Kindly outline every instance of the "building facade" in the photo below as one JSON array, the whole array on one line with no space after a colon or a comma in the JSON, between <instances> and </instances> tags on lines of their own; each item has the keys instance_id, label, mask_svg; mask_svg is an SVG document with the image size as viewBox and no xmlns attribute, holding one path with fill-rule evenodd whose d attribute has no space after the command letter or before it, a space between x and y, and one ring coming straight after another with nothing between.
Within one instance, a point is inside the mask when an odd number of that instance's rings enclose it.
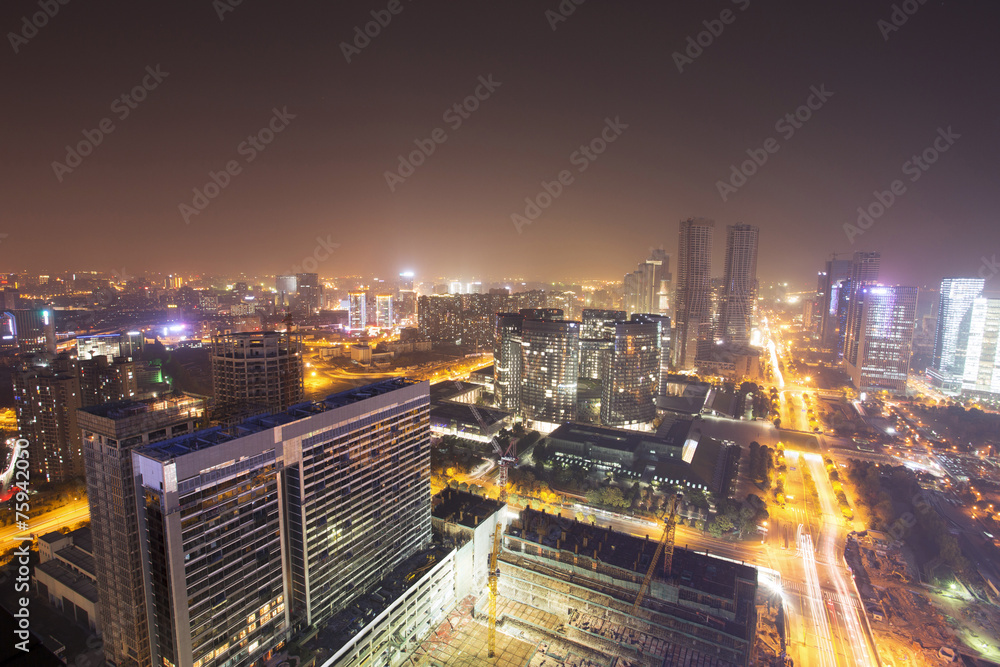
<instances>
[{"instance_id":1,"label":"building facade","mask_svg":"<svg viewBox=\"0 0 1000 667\"><path fill-rule=\"evenodd\" d=\"M905 392L911 356L917 293L917 287L868 285L854 294L859 314L859 331L855 355L857 363L844 362L855 386L859 391L886 390L898 393Z\"/></svg>"},{"instance_id":2,"label":"building facade","mask_svg":"<svg viewBox=\"0 0 1000 667\"><path fill-rule=\"evenodd\" d=\"M583 309L580 333L580 377L598 380L602 378L604 366L614 344L615 323L627 320L627 314L623 310Z\"/></svg>"},{"instance_id":3,"label":"building facade","mask_svg":"<svg viewBox=\"0 0 1000 667\"><path fill-rule=\"evenodd\" d=\"M212 376L216 402L221 407L259 406L268 411L283 410L304 400L304 375L301 337L296 333L268 331L235 333L213 336L211 358Z\"/></svg>"},{"instance_id":4,"label":"building facade","mask_svg":"<svg viewBox=\"0 0 1000 667\"><path fill-rule=\"evenodd\" d=\"M522 352L522 381L521 396L522 412L525 418L543 430L550 430L556 425L576 419L577 409L577 388L579 365L579 322L557 320L525 319L521 329Z\"/></svg>"},{"instance_id":5,"label":"building facade","mask_svg":"<svg viewBox=\"0 0 1000 667\"><path fill-rule=\"evenodd\" d=\"M680 222L678 262L674 307L675 319L675 334L673 342L674 366L683 369L689 369L694 367L699 350L704 353L712 343L711 306L710 308L712 246L715 222L711 220L700 218L693 218Z\"/></svg>"},{"instance_id":6,"label":"building facade","mask_svg":"<svg viewBox=\"0 0 1000 667\"><path fill-rule=\"evenodd\" d=\"M757 263L759 228L755 226L745 224L727 225L727 236L724 273L724 285L720 308L720 319L717 337L727 343L739 345L748 345L754 324L757 296Z\"/></svg>"},{"instance_id":7,"label":"building facade","mask_svg":"<svg viewBox=\"0 0 1000 667\"><path fill-rule=\"evenodd\" d=\"M1000 341L1000 299L979 297L973 301L970 319L970 329L964 368L963 393L995 399L1000 398L1000 350L997 345Z\"/></svg>"},{"instance_id":8,"label":"building facade","mask_svg":"<svg viewBox=\"0 0 1000 667\"><path fill-rule=\"evenodd\" d=\"M62 482L83 475L84 469L76 411L82 405L76 360L70 353L40 353L21 356L13 372L14 406L19 438L27 440L32 480L40 482Z\"/></svg>"},{"instance_id":9,"label":"building facade","mask_svg":"<svg viewBox=\"0 0 1000 667\"><path fill-rule=\"evenodd\" d=\"M980 278L945 278L941 282L937 323L935 334L932 363L927 372L928 378L934 385L949 393L960 393L963 384L974 302L981 294L985 285L985 280Z\"/></svg>"},{"instance_id":10,"label":"building facade","mask_svg":"<svg viewBox=\"0 0 1000 667\"><path fill-rule=\"evenodd\" d=\"M606 358L602 386L601 423L608 426L633 427L651 423L657 414L654 399L659 389L661 377L660 326L655 322L617 322L614 326L613 346Z\"/></svg>"}]
</instances>

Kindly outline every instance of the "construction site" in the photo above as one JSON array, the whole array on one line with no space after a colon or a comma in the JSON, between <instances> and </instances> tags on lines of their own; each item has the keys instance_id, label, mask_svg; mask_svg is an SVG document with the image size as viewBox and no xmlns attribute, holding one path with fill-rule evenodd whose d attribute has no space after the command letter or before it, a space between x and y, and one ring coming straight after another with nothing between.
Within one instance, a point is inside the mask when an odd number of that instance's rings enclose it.
<instances>
[{"instance_id":1,"label":"construction site","mask_svg":"<svg viewBox=\"0 0 1000 667\"><path fill-rule=\"evenodd\" d=\"M689 665L693 667L726 667L749 664L756 632L756 570L751 567L664 544L534 510L525 510L507 522L482 516L482 498L450 490L448 498L438 500L434 531L461 532L475 542L501 535L500 546L476 544L472 591L423 639L408 658L411 665L489 665L541 667L660 667L664 665ZM492 575L495 582L495 634L491 641L491 594L479 583Z\"/></svg>"}]
</instances>

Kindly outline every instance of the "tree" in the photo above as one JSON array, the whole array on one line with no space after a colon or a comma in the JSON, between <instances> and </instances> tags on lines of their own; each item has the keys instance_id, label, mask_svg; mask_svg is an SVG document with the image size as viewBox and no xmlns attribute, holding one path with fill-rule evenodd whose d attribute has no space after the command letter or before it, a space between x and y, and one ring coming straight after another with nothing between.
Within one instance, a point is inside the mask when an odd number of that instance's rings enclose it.
<instances>
[{"instance_id":1,"label":"tree","mask_svg":"<svg viewBox=\"0 0 1000 667\"><path fill-rule=\"evenodd\" d=\"M709 531L713 536L718 537L732 530L734 526L732 521L727 515L718 515L709 526Z\"/></svg>"}]
</instances>

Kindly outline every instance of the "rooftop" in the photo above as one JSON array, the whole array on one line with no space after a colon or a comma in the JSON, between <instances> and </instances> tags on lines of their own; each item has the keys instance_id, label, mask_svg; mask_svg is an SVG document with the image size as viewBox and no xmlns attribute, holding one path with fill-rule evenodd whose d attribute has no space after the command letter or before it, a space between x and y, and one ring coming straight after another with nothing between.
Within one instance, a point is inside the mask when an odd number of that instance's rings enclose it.
<instances>
[{"instance_id":1,"label":"rooftop","mask_svg":"<svg viewBox=\"0 0 1000 667\"><path fill-rule=\"evenodd\" d=\"M51 560L36 565L36 570L40 571L73 590L89 601L98 603L98 591L92 580L74 571L58 560Z\"/></svg>"},{"instance_id":2,"label":"rooftop","mask_svg":"<svg viewBox=\"0 0 1000 667\"><path fill-rule=\"evenodd\" d=\"M287 411L256 416L229 427L212 427L143 447L140 451L145 455L161 461L167 461L180 456L253 434L268 430L318 414L362 401L420 383L403 377L393 377L379 382L331 395L321 401L304 402L291 406Z\"/></svg>"},{"instance_id":3,"label":"rooftop","mask_svg":"<svg viewBox=\"0 0 1000 667\"><path fill-rule=\"evenodd\" d=\"M145 400L129 400L82 408L80 410L96 416L114 420L122 419L136 415L170 411L177 411L195 407L201 404L204 399L200 397L177 392Z\"/></svg>"},{"instance_id":4,"label":"rooftop","mask_svg":"<svg viewBox=\"0 0 1000 667\"><path fill-rule=\"evenodd\" d=\"M507 412L460 403L444 402L431 405L431 423L442 420L447 421L452 421L462 424L474 426L478 428L484 424L488 428L495 425L510 416Z\"/></svg>"},{"instance_id":5,"label":"rooftop","mask_svg":"<svg viewBox=\"0 0 1000 667\"><path fill-rule=\"evenodd\" d=\"M448 522L455 523L470 528L476 528L487 518L499 511L504 507L503 503L474 494L449 488L446 488L432 497L432 517Z\"/></svg>"},{"instance_id":6,"label":"rooftop","mask_svg":"<svg viewBox=\"0 0 1000 667\"><path fill-rule=\"evenodd\" d=\"M652 446L682 446L684 441L674 442L655 434L637 431L600 426L585 423L569 422L560 426L549 435L549 440L588 444L592 446L632 453L641 447Z\"/></svg>"}]
</instances>

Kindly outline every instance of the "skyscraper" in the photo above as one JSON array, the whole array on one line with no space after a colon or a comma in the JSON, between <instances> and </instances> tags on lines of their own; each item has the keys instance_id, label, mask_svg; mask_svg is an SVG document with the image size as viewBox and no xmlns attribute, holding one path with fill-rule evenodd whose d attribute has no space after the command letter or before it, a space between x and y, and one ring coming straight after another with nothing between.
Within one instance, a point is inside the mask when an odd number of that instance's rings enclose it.
<instances>
[{"instance_id":1,"label":"skyscraper","mask_svg":"<svg viewBox=\"0 0 1000 667\"><path fill-rule=\"evenodd\" d=\"M557 320L525 319L522 325L522 378L521 399L523 416L534 424L534 428L545 431L551 430L560 424L576 419L577 409L577 388L579 364L579 322Z\"/></svg>"},{"instance_id":2,"label":"skyscraper","mask_svg":"<svg viewBox=\"0 0 1000 667\"><path fill-rule=\"evenodd\" d=\"M148 637L146 606L131 450L156 441L195 431L205 412L205 399L178 393L140 402L128 401L85 408L78 411L77 420L82 436L91 527L93 536L103 649L109 661L120 666L132 665L147 667L151 664Z\"/></svg>"},{"instance_id":3,"label":"skyscraper","mask_svg":"<svg viewBox=\"0 0 1000 667\"><path fill-rule=\"evenodd\" d=\"M671 338L672 334L670 317L657 314L633 314L631 320L635 322L648 322L655 323L658 328L660 367L659 371L660 377L657 391L657 395L666 395L668 379L671 372L670 366L671 362Z\"/></svg>"},{"instance_id":4,"label":"skyscraper","mask_svg":"<svg viewBox=\"0 0 1000 667\"><path fill-rule=\"evenodd\" d=\"M613 345L609 354L605 356L602 386L601 423L608 426L626 427L650 423L656 415L654 400L660 385L660 325L656 321L615 322L614 327Z\"/></svg>"},{"instance_id":5,"label":"skyscraper","mask_svg":"<svg viewBox=\"0 0 1000 667\"><path fill-rule=\"evenodd\" d=\"M84 470L77 420L77 410L81 405L80 391L75 358L66 352L58 354L44 353L21 356L13 372L14 406L19 438L28 440L29 465L32 479L41 482L63 482L82 475Z\"/></svg>"},{"instance_id":6,"label":"skyscraper","mask_svg":"<svg viewBox=\"0 0 1000 667\"><path fill-rule=\"evenodd\" d=\"M845 363L854 366L858 366L858 356L862 326L861 300L858 295L869 285L875 284L878 280L880 264L880 253L876 251L860 251L853 254L850 279L846 286L846 296L842 295L846 308L845 319L839 334L844 343L837 346L842 350Z\"/></svg>"},{"instance_id":7,"label":"skyscraper","mask_svg":"<svg viewBox=\"0 0 1000 667\"><path fill-rule=\"evenodd\" d=\"M712 242L715 222L709 219L693 218L680 222L676 296L674 305L675 315L675 333L673 344L675 366L682 369L693 368L699 352L706 353L712 343L710 303Z\"/></svg>"},{"instance_id":8,"label":"skyscraper","mask_svg":"<svg viewBox=\"0 0 1000 667\"><path fill-rule=\"evenodd\" d=\"M981 294L985 285L985 280L980 278L944 278L941 283L937 324L935 334L932 364L927 372L928 378L933 384L950 393L957 393L961 391L965 374L966 352L968 346L972 316L973 303Z\"/></svg>"},{"instance_id":9,"label":"skyscraper","mask_svg":"<svg viewBox=\"0 0 1000 667\"><path fill-rule=\"evenodd\" d=\"M139 393L136 362L120 356L113 359L103 355L80 359L77 362L79 374L81 408L131 399Z\"/></svg>"},{"instance_id":10,"label":"skyscraper","mask_svg":"<svg viewBox=\"0 0 1000 667\"><path fill-rule=\"evenodd\" d=\"M615 322L624 321L627 317L626 312L614 310L584 309L582 313L582 321L580 331L580 366L579 373L580 377L592 379L601 379L604 367L605 359L613 347L614 341Z\"/></svg>"},{"instance_id":11,"label":"skyscraper","mask_svg":"<svg viewBox=\"0 0 1000 667\"><path fill-rule=\"evenodd\" d=\"M46 309L42 310L14 309L0 313L0 353L15 354L54 353L56 349L54 318L52 311Z\"/></svg>"},{"instance_id":12,"label":"skyscraper","mask_svg":"<svg viewBox=\"0 0 1000 667\"><path fill-rule=\"evenodd\" d=\"M138 518L145 584L149 597L152 664L203 667L243 667L271 658L293 631L322 623L376 584L395 567L431 541L429 384L393 378L273 415L251 419L228 431L217 427L142 447L132 452L139 501Z\"/></svg>"},{"instance_id":13,"label":"skyscraper","mask_svg":"<svg viewBox=\"0 0 1000 667\"><path fill-rule=\"evenodd\" d=\"M650 257L639 264L635 271L625 276L624 283L624 292L625 308L628 314L639 312L668 314L669 305L669 291L670 281L669 264L670 256L662 249L653 249Z\"/></svg>"},{"instance_id":14,"label":"skyscraper","mask_svg":"<svg viewBox=\"0 0 1000 667\"><path fill-rule=\"evenodd\" d=\"M727 235L724 278L724 288L721 303L719 329L717 336L725 342L740 345L748 345L753 326L757 294L757 262L759 229L755 226L745 224L727 225Z\"/></svg>"},{"instance_id":15,"label":"skyscraper","mask_svg":"<svg viewBox=\"0 0 1000 667\"><path fill-rule=\"evenodd\" d=\"M376 296L376 326L382 328L390 328L394 325L393 312L393 300L391 295L387 294L380 294Z\"/></svg>"},{"instance_id":16,"label":"skyscraper","mask_svg":"<svg viewBox=\"0 0 1000 667\"><path fill-rule=\"evenodd\" d=\"M497 406L518 415L521 409L522 371L522 353L521 332L524 316L519 313L498 313L496 317L494 347L494 388Z\"/></svg>"},{"instance_id":17,"label":"skyscraper","mask_svg":"<svg viewBox=\"0 0 1000 667\"><path fill-rule=\"evenodd\" d=\"M275 286L278 297L278 306L287 306L291 305L293 297L297 294L297 283L295 275L281 275L276 277Z\"/></svg>"},{"instance_id":18,"label":"skyscraper","mask_svg":"<svg viewBox=\"0 0 1000 667\"><path fill-rule=\"evenodd\" d=\"M884 390L900 393L905 392L912 350L917 293L917 287L886 286L866 284L855 295L854 301L858 309L859 329L856 346L856 363L844 362L855 386L859 391Z\"/></svg>"},{"instance_id":19,"label":"skyscraper","mask_svg":"<svg viewBox=\"0 0 1000 667\"><path fill-rule=\"evenodd\" d=\"M971 312L968 340L964 370L963 393L995 399L1000 395L1000 332L1000 299L979 297L974 300Z\"/></svg>"},{"instance_id":20,"label":"skyscraper","mask_svg":"<svg viewBox=\"0 0 1000 667\"><path fill-rule=\"evenodd\" d=\"M351 291L349 294L349 328L352 330L364 330L367 326L368 322L367 311L367 296L365 291Z\"/></svg>"},{"instance_id":21,"label":"skyscraper","mask_svg":"<svg viewBox=\"0 0 1000 667\"><path fill-rule=\"evenodd\" d=\"M251 408L272 411L285 409L304 400L304 381L301 337L296 333L267 331L234 333L213 337L211 356L212 377L216 402L223 409Z\"/></svg>"},{"instance_id":22,"label":"skyscraper","mask_svg":"<svg viewBox=\"0 0 1000 667\"><path fill-rule=\"evenodd\" d=\"M852 261L847 259L839 260L835 256L830 260L826 262L825 271L821 273L823 280L823 286L818 301L820 322L818 331L821 345L826 351L836 351L839 326L838 311L840 300L840 291L844 282L849 281L851 274Z\"/></svg>"},{"instance_id":23,"label":"skyscraper","mask_svg":"<svg viewBox=\"0 0 1000 667\"><path fill-rule=\"evenodd\" d=\"M309 314L317 313L322 307L322 286L316 273L301 273L295 275L296 281L297 304L299 308Z\"/></svg>"}]
</instances>

